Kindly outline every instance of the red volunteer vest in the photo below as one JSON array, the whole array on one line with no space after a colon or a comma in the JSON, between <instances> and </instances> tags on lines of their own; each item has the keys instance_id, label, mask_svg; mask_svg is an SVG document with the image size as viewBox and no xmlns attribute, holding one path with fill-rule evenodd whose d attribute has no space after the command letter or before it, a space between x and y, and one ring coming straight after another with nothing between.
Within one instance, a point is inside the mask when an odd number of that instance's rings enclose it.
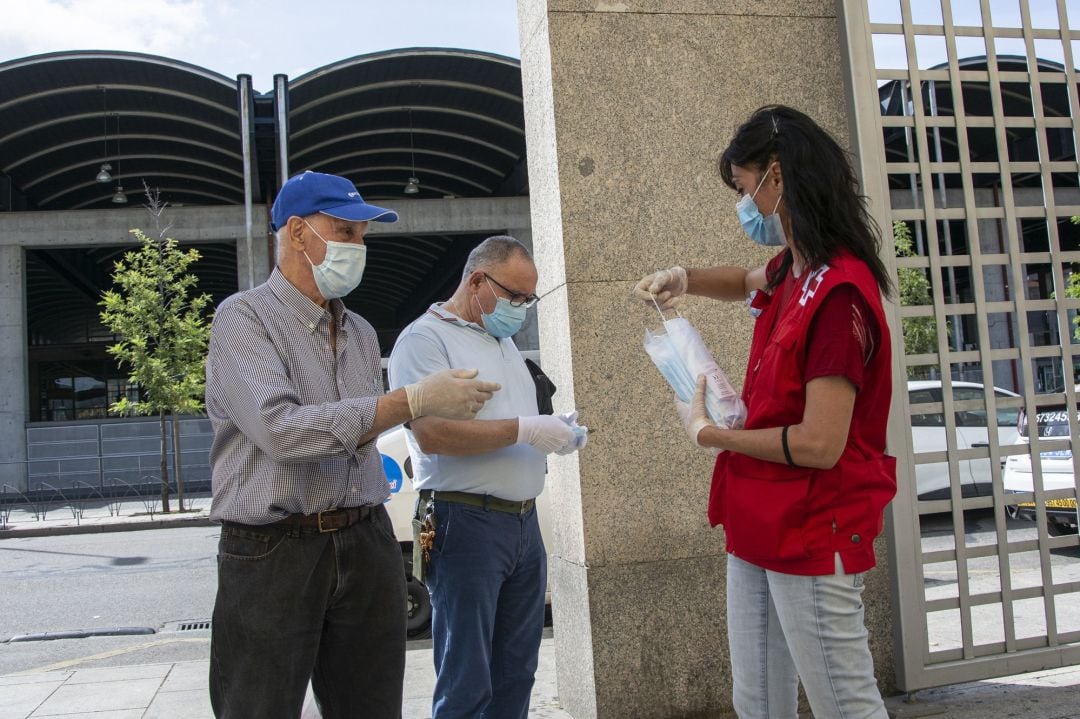
<instances>
[{"instance_id":1,"label":"red volunteer vest","mask_svg":"<svg viewBox=\"0 0 1080 719\"><path fill-rule=\"evenodd\" d=\"M864 572L875 565L873 540L882 530L883 510L896 492L895 458L885 455L886 430L892 389L890 341L878 287L866 265L845 253L797 282L787 302L759 291L753 306L763 311L756 321L742 396L748 408L746 429L777 427L801 423L805 407L805 372L808 332L814 315L829 292L840 285L851 284L865 299L879 327L880 343L864 372L864 381L856 398L847 444L835 467L825 470L795 467L725 451L718 456L713 475L708 514L711 525L724 525L728 552L765 569L800 575L824 575L835 573L835 553L839 553L846 573ZM770 272L779 266L783 253L770 261Z\"/></svg>"}]
</instances>

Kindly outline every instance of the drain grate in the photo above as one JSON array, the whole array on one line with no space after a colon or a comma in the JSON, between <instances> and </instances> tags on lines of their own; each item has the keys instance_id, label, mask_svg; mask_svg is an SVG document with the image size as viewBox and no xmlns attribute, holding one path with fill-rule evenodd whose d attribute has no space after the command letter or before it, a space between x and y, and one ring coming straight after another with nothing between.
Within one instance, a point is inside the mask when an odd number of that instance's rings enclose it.
<instances>
[{"instance_id":1,"label":"drain grate","mask_svg":"<svg viewBox=\"0 0 1080 719\"><path fill-rule=\"evenodd\" d=\"M205 630L210 628L211 624L210 620L202 620L204 621L185 622L179 624L177 631L184 631Z\"/></svg>"},{"instance_id":2,"label":"drain grate","mask_svg":"<svg viewBox=\"0 0 1080 719\"><path fill-rule=\"evenodd\" d=\"M211 629L211 620L207 619L199 620L184 620L166 623L162 627L160 631L167 632L202 631Z\"/></svg>"}]
</instances>

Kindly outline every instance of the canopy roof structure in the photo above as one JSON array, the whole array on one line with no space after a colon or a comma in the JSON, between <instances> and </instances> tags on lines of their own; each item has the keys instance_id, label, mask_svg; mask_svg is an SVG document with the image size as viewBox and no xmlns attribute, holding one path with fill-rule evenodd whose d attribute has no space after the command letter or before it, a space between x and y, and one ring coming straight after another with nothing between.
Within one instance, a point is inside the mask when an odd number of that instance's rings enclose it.
<instances>
[{"instance_id":1,"label":"canopy roof structure","mask_svg":"<svg viewBox=\"0 0 1080 719\"><path fill-rule=\"evenodd\" d=\"M22 201L12 209L63 210L109 207L118 185L138 199L144 182L160 190L173 203L208 204L243 203L243 177L236 81L198 67L166 58L117 52L87 51L41 55L0 64L0 169ZM108 164L109 181L95 180L102 164Z\"/></svg>"},{"instance_id":2,"label":"canopy roof structure","mask_svg":"<svg viewBox=\"0 0 1080 719\"><path fill-rule=\"evenodd\" d=\"M254 94L247 74L232 79L203 68L160 56L96 50L44 54L0 63L0 211L59 211L108 208L145 203L144 186L160 192L160 199L174 207L269 205L284 178L309 169L348 177L366 198L405 212L411 199L517 197L528 193L520 61L494 54L447 48L408 48L352 57L292 79L279 74L269 92ZM372 234L364 282L345 301L374 325L386 350L402 326L454 287L467 254L485 235L460 233L446 232L416 236ZM30 344L62 344L103 339L101 328L93 328L98 294L109 285L113 263L127 248L112 246L91 250L27 249ZM200 246L199 288L219 300L237 289L235 249L224 239Z\"/></svg>"}]
</instances>

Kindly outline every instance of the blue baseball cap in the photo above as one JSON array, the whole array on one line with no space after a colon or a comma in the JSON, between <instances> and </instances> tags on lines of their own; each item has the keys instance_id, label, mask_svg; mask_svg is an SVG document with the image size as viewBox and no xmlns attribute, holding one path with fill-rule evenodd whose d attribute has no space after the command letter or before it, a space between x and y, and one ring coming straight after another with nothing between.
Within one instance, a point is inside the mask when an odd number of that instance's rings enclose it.
<instances>
[{"instance_id":1,"label":"blue baseball cap","mask_svg":"<svg viewBox=\"0 0 1080 719\"><path fill-rule=\"evenodd\" d=\"M311 171L307 171L290 178L285 182L278 193L271 210L271 226L274 231L279 230L292 216L305 217L319 212L338 219L352 221L397 222L398 214L394 211L365 203L353 183L343 177Z\"/></svg>"}]
</instances>

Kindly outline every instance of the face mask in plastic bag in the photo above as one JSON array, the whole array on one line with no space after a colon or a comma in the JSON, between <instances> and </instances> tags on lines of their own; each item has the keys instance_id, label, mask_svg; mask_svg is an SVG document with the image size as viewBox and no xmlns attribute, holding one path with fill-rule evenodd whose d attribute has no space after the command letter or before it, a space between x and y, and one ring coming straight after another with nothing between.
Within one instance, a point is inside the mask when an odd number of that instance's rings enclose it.
<instances>
[{"instance_id":1,"label":"face mask in plastic bag","mask_svg":"<svg viewBox=\"0 0 1080 719\"><path fill-rule=\"evenodd\" d=\"M663 328L655 332L646 329L644 347L658 369L681 401L691 403L696 387L696 377L704 373L706 379L706 413L718 426L728 429L740 429L745 422L746 407L724 373L719 367L696 330L687 319L679 316L672 319L663 319Z\"/></svg>"}]
</instances>

